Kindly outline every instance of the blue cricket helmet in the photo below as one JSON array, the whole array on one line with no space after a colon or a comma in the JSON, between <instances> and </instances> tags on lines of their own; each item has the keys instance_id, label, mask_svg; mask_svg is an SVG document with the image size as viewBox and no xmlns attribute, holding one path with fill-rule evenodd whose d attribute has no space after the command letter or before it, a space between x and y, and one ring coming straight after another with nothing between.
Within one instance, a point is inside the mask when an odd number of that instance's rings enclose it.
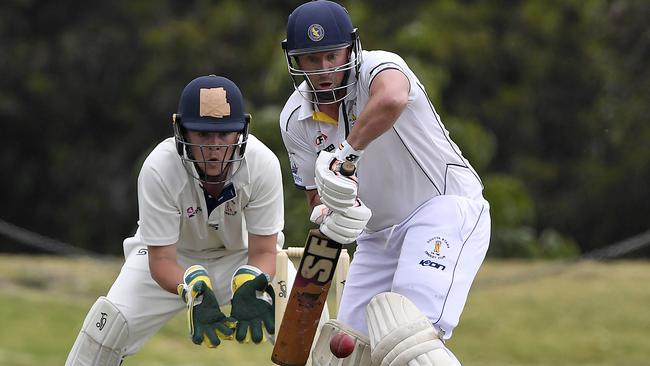
<instances>
[{"instance_id":1,"label":"blue cricket helmet","mask_svg":"<svg viewBox=\"0 0 650 366\"><path fill-rule=\"evenodd\" d=\"M355 85L362 60L362 54L360 41L357 31L353 26L350 16L344 7L334 2L325 0L317 0L302 4L293 11L288 18L286 39L282 43L289 74L292 79L295 90L306 100L320 104L327 104L338 103L352 93L352 89ZM334 51L342 48L350 48L349 58L346 63L329 69L307 70L302 68L296 59L304 54ZM310 80L310 76L337 72L346 72L343 83L326 89L317 89ZM299 88L303 82L307 82L307 88Z\"/></svg>"},{"instance_id":2,"label":"blue cricket helmet","mask_svg":"<svg viewBox=\"0 0 650 366\"><path fill-rule=\"evenodd\" d=\"M251 117L243 108L243 99L240 89L230 80L224 77L213 75L196 77L182 91L178 107L178 112L173 114L173 128L177 151L189 175L205 184L220 184L230 181L241 167L248 138L248 129ZM238 132L236 143L201 145L195 144L188 140L186 131L223 133ZM224 160L215 161L207 158L202 152L206 149L226 149L227 153ZM209 176L204 173L208 164L216 164L222 165L221 174L217 176ZM193 156L192 147L199 147L201 156Z\"/></svg>"},{"instance_id":3,"label":"blue cricket helmet","mask_svg":"<svg viewBox=\"0 0 650 366\"><path fill-rule=\"evenodd\" d=\"M240 90L232 81L224 77L213 75L196 77L182 91L175 120L182 128L193 131L212 132L237 132L242 131L247 127L248 118L243 109L243 98Z\"/></svg>"},{"instance_id":4,"label":"blue cricket helmet","mask_svg":"<svg viewBox=\"0 0 650 366\"><path fill-rule=\"evenodd\" d=\"M293 56L308 53L329 51L346 47L352 45L355 40L355 30L348 12L343 6L331 1L311 1L298 7L289 15L287 26L287 35L285 47L289 55Z\"/></svg>"}]
</instances>

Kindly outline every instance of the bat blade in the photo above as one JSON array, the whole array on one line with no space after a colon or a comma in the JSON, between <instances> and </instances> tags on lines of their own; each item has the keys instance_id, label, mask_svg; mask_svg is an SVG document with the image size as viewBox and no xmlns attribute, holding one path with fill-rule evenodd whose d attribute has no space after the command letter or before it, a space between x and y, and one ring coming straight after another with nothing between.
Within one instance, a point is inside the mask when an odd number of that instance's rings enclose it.
<instances>
[{"instance_id":1,"label":"bat blade","mask_svg":"<svg viewBox=\"0 0 650 366\"><path fill-rule=\"evenodd\" d=\"M305 246L303 254L286 307L280 328L275 340L272 356L272 361L278 365L287 366L303 366L307 362L312 344L324 306L327 300L327 296L341 251L341 245L325 236L317 229L311 229L309 233Z\"/></svg>"}]
</instances>

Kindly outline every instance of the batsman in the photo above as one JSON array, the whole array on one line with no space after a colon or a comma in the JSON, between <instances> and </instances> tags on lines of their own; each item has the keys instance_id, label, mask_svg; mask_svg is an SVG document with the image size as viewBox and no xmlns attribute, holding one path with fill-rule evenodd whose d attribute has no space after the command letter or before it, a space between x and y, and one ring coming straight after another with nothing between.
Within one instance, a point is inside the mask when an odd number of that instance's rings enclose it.
<instances>
[{"instance_id":1,"label":"batsman","mask_svg":"<svg viewBox=\"0 0 650 366\"><path fill-rule=\"evenodd\" d=\"M458 323L472 283L484 259L490 240L490 206L483 196L483 184L477 173L451 138L421 82L401 57L391 52L362 50L359 36L346 9L333 1L317 0L300 5L289 15L283 49L295 90L280 113L280 129L288 155L295 185L305 192L308 204L313 208L312 220L320 225L321 232L339 243L357 243L336 320L325 323L314 346L312 360L314 365L427 365L442 366L461 365L456 357L445 345ZM342 332L355 341L354 352L343 359L334 358L329 347L330 338ZM349 177L340 173L341 163L347 161L356 164L356 174Z\"/></svg>"},{"instance_id":2,"label":"batsman","mask_svg":"<svg viewBox=\"0 0 650 366\"><path fill-rule=\"evenodd\" d=\"M179 311L187 312L188 331L191 342L214 348L227 339L258 344L274 333L274 296L270 281L276 270L276 253L283 243L283 192L279 161L273 152L249 132L250 116L245 112L242 95L238 87L226 77L211 75L195 78L182 91L178 108L172 119L174 135L159 143L147 157L140 171L137 187L139 213L138 230L123 242L125 262L119 275L106 295L99 298L89 311L66 362L66 366L118 366L125 356L135 354L153 334ZM220 307L231 303L231 315L224 314ZM296 274L292 265L288 270L290 279Z\"/></svg>"}]
</instances>

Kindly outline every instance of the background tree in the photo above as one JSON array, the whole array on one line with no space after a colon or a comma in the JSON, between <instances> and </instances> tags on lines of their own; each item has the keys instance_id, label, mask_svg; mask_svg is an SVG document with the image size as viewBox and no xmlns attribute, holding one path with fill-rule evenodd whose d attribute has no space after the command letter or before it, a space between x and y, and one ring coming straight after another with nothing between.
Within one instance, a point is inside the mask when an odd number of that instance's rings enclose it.
<instances>
[{"instance_id":1,"label":"background tree","mask_svg":"<svg viewBox=\"0 0 650 366\"><path fill-rule=\"evenodd\" d=\"M649 78L650 26L646 20L650 4L644 0L576 1L509 0L473 2L440 1L408 1L398 9L386 1L344 1L360 30L364 49L383 49L400 53L417 73L450 132L483 177L493 216L493 237L489 255L527 257L576 255L647 230L650 168ZM56 2L7 0L0 5L0 119L3 141L0 147L0 166L7 176L1 183L2 220L102 253L121 254L121 240L134 231L137 219L135 184L141 162L158 141L171 134L170 116L175 110L182 87L195 76L212 73L225 75L239 83L253 118L252 132L270 146L281 160L285 185L287 241L293 245L302 244L309 221L303 193L294 188L278 129L279 110L292 88L280 46L287 17L299 1L199 1L185 2L134 0L80 6L78 2L66 0ZM14 243L5 243L2 250L25 250Z\"/></svg>"}]
</instances>

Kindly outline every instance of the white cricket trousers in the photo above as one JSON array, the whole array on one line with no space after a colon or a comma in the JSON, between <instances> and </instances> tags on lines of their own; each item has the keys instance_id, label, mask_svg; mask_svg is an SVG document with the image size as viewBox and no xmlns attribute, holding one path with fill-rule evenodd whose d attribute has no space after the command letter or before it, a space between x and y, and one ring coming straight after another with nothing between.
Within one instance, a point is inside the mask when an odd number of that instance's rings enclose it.
<instances>
[{"instance_id":1,"label":"white cricket trousers","mask_svg":"<svg viewBox=\"0 0 650 366\"><path fill-rule=\"evenodd\" d=\"M441 195L433 198L423 204L398 225L373 233L364 232L357 240L357 249L352 260L338 313L338 319L368 336L365 307L376 294L389 291L400 294L411 300L425 316L429 318L445 340L449 339L458 322L468 296L468 292L488 249L491 225L488 202L482 199L474 200L459 196Z\"/></svg>"}]
</instances>

